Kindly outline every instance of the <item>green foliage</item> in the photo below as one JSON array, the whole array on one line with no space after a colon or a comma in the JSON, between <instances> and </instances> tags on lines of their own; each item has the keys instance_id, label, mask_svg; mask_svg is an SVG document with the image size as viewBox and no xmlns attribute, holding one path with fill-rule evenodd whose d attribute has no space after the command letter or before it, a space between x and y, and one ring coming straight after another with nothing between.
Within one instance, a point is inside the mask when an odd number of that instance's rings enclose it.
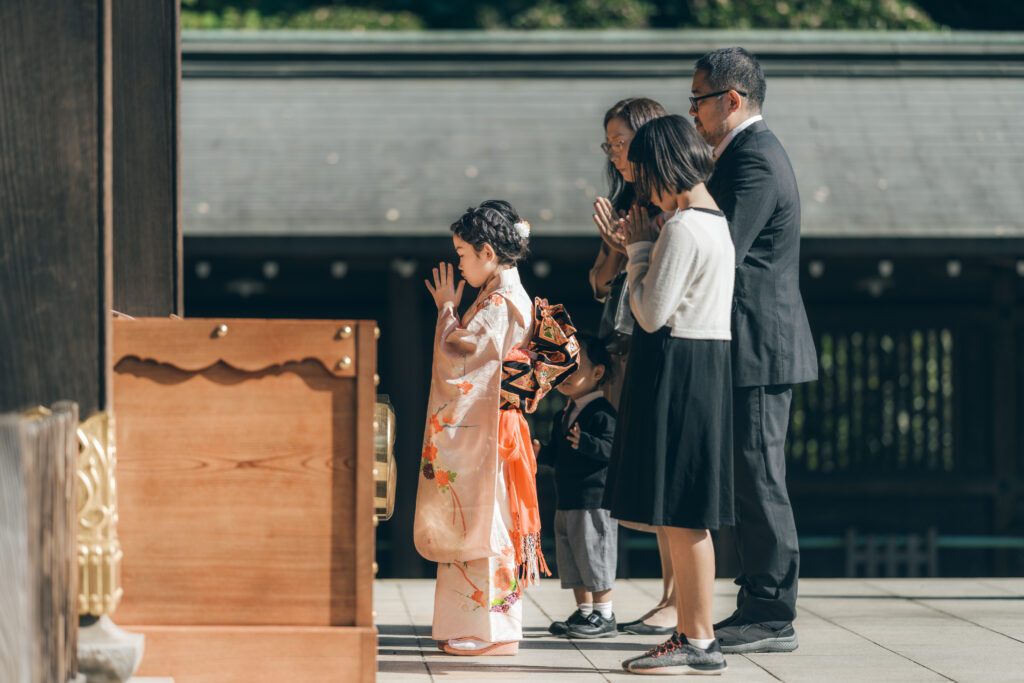
<instances>
[{"instance_id":1,"label":"green foliage","mask_svg":"<svg viewBox=\"0 0 1024 683\"><path fill-rule=\"evenodd\" d=\"M572 0L568 2L554 2L550 0L543 0L532 7L513 16L510 21L511 27L523 29L606 29L610 28L627 29L648 27L650 19L656 9L652 4L638 0Z\"/></svg>"},{"instance_id":2,"label":"green foliage","mask_svg":"<svg viewBox=\"0 0 1024 683\"><path fill-rule=\"evenodd\" d=\"M997 4L1004 0L504 0L360 0L357 5L333 0L182 0L182 24L184 28L387 30L416 30L426 28L606 29L669 28L691 27L742 29L853 29L934 30L941 27L922 6L944 10L943 16L963 16L959 7L967 2Z\"/></svg>"},{"instance_id":3,"label":"green foliage","mask_svg":"<svg viewBox=\"0 0 1024 683\"><path fill-rule=\"evenodd\" d=\"M292 12L282 11L270 14L261 13L257 8L240 8L229 6L214 10L196 10L183 8L181 15L182 29L243 29L250 30L273 29L318 30L351 30L355 31L378 30L420 30L426 27L421 17L407 11L385 11L373 9L338 6L327 6L311 8ZM197 6L203 4L198 0L183 0L183 4Z\"/></svg>"},{"instance_id":4,"label":"green foliage","mask_svg":"<svg viewBox=\"0 0 1024 683\"><path fill-rule=\"evenodd\" d=\"M745 0L688 0L695 26L708 28L761 29L886 29L934 30L940 27L915 4L906 0L779 0L775 1Z\"/></svg>"}]
</instances>

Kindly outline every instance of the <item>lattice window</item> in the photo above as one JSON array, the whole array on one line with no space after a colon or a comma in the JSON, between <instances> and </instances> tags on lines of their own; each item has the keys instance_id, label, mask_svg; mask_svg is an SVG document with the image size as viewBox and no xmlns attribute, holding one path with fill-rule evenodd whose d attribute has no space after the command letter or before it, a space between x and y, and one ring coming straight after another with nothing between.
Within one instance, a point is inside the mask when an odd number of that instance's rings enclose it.
<instances>
[{"instance_id":1,"label":"lattice window","mask_svg":"<svg viewBox=\"0 0 1024 683\"><path fill-rule=\"evenodd\" d=\"M957 469L954 444L954 332L944 328L824 332L817 339L821 373L818 382L794 386L791 424L786 449L790 473L826 474L835 472L872 474L907 472L951 473Z\"/></svg>"}]
</instances>

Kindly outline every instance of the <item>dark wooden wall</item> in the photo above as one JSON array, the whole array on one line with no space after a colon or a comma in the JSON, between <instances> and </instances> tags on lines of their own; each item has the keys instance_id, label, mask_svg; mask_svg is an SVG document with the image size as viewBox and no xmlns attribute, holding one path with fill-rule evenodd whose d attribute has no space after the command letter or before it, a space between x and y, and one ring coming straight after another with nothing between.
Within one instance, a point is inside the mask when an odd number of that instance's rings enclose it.
<instances>
[{"instance_id":1,"label":"dark wooden wall","mask_svg":"<svg viewBox=\"0 0 1024 683\"><path fill-rule=\"evenodd\" d=\"M67 399L77 402L84 417L105 406L108 402L111 202L110 6L105 0L3 0L0 4L0 413Z\"/></svg>"},{"instance_id":2,"label":"dark wooden wall","mask_svg":"<svg viewBox=\"0 0 1024 683\"><path fill-rule=\"evenodd\" d=\"M803 240L802 287L822 366L820 381L796 387L788 451L789 485L804 552L801 571L807 576L843 576L845 531L854 526L860 534L925 535L931 527L938 530L940 573L947 576L1005 575L1024 572L1024 548L1006 547L1005 539L1024 536L1024 360L1024 264L1024 243L1008 240L946 242L922 239L911 242ZM412 542L413 514L430 371L435 308L422 283L432 265L452 258L451 241L445 238L186 238L185 276L188 311L198 316L370 318L380 322L380 391L390 395L398 417L396 449L399 478L394 516L378 528L377 559L382 577L432 576L433 567L417 556ZM528 292L564 303L582 329L594 329L600 309L589 291L586 278L598 240L537 237L530 246L534 256L520 269ZM650 534L625 534L622 577L650 575L661 568ZM554 494L549 470L542 468L538 480L545 544L549 541ZM721 576L727 576L729 539L720 539ZM544 438L544 414L534 414L531 429ZM558 406L556 396L540 406L549 416ZM264 275L266 261L275 262L276 278ZM543 261L551 267L545 278L534 267ZM880 275L883 259L892 273ZM959 266L951 276L951 258Z\"/></svg>"},{"instance_id":3,"label":"dark wooden wall","mask_svg":"<svg viewBox=\"0 0 1024 683\"><path fill-rule=\"evenodd\" d=\"M163 0L142 3L132 0L112 0L113 9L114 145L114 234L113 309L134 316L163 316L183 313L181 278L181 238L179 200L179 94L180 88L179 1Z\"/></svg>"}]
</instances>

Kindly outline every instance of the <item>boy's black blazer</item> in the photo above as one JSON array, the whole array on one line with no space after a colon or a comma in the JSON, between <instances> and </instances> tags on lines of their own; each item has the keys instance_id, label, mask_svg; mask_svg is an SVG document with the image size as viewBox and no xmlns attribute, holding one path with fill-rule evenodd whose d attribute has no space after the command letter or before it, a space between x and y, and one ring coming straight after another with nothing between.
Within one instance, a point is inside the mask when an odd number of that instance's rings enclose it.
<instances>
[{"instance_id":1,"label":"boy's black blazer","mask_svg":"<svg viewBox=\"0 0 1024 683\"><path fill-rule=\"evenodd\" d=\"M583 407L574 423L567 425L563 430L564 411L555 416L549 441L540 451L537 462L554 466L557 492L557 509L563 510L578 509L596 509L601 507L616 424L616 412L610 402L602 396L593 400ZM572 424L580 424L580 440L578 449L573 449L566 437Z\"/></svg>"},{"instance_id":2,"label":"boy's black blazer","mask_svg":"<svg viewBox=\"0 0 1024 683\"><path fill-rule=\"evenodd\" d=\"M792 384L815 380L818 374L817 358L799 287L800 203L796 179L787 154L776 137L761 120L739 133L724 150L706 187L728 219L736 253L736 271L732 318L732 372L735 387Z\"/></svg>"}]
</instances>

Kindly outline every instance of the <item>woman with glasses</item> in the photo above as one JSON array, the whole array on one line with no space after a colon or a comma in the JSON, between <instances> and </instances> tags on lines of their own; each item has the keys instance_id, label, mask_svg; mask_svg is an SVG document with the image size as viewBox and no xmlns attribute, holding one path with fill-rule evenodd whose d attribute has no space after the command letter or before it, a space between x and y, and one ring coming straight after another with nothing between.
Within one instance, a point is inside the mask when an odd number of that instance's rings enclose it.
<instances>
[{"instance_id":1,"label":"woman with glasses","mask_svg":"<svg viewBox=\"0 0 1024 683\"><path fill-rule=\"evenodd\" d=\"M596 298L606 304L599 333L612 355L614 368L611 379L606 385L607 397L617 408L625 376L633 318L629 308L628 288L625 283L627 258L621 222L636 200L632 170L628 158L629 146L637 130L649 121L669 115L661 104L649 98L627 98L618 102L607 111L604 118L605 140L601 146L607 157L608 197L599 197L595 203L594 219L603 241L590 273L590 283ZM674 581L667 541L658 533L658 544L663 576L663 594L660 601L638 619L617 625L620 631L640 635L666 635L672 632L676 624ZM653 533L657 530L647 525L626 523L627 528ZM651 216L658 214L658 208L652 205L649 209Z\"/></svg>"}]
</instances>

